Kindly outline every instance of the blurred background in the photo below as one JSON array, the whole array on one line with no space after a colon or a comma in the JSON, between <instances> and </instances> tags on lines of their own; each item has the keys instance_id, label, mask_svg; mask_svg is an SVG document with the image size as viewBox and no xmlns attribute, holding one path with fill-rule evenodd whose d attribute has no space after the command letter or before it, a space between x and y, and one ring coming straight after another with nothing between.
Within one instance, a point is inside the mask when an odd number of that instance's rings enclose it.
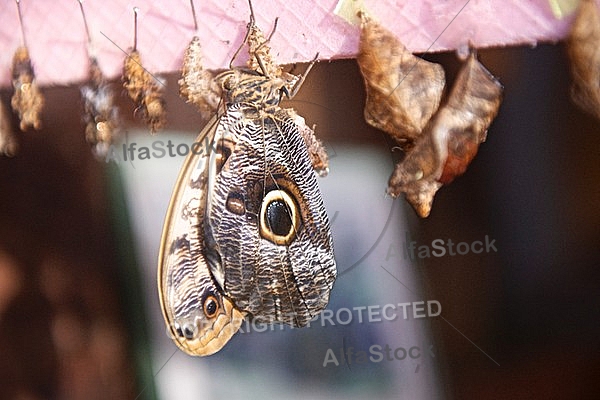
<instances>
[{"instance_id":1,"label":"blurred background","mask_svg":"<svg viewBox=\"0 0 600 400\"><path fill-rule=\"evenodd\" d=\"M339 275L330 300L331 320L320 319L302 330L245 326L221 352L207 358L192 358L179 351L166 335L156 290L156 267L161 228L169 199L183 157L114 163L95 160L84 138L79 87L42 87L46 100L42 132L16 132L20 151L14 158L0 157L0 400L71 399L289 398L296 399L341 398L438 399L599 398L600 240L600 122L576 108L569 99L569 75L563 44L481 50L480 61L505 85L505 96L499 114L466 174L438 192L429 219L419 219L404 199L391 200L384 195L388 177L402 155L384 134L367 126L363 120L364 88L355 60L324 62L316 65L296 99L289 102L324 141L331 157L329 177L318 179L332 224ZM204 123L196 111L177 96L177 75L166 75L168 127L152 137L139 120L133 118L133 107L115 84L126 134L121 140L144 146L158 140L191 143ZM403 255L406 242L429 244L436 239L471 243L487 236L495 241L497 252L411 260ZM368 312L368 306L380 311L385 305L437 300L443 309L440 316L417 318L410 314L389 320ZM357 353L375 346L392 348L391 360L358 362ZM460 66L453 54L443 53L425 57L443 64L450 81ZM393 350L419 347L421 357L393 358ZM0 99L8 105L12 91L2 88ZM353 320L348 322L342 309L352 310ZM342 356L353 347L354 358Z\"/></svg>"}]
</instances>

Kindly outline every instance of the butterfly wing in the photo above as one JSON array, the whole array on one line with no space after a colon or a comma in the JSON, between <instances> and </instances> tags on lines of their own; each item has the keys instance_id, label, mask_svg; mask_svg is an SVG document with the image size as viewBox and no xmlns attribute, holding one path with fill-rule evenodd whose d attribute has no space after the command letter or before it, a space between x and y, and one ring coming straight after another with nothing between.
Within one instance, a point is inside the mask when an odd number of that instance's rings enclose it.
<instances>
[{"instance_id":1,"label":"butterfly wing","mask_svg":"<svg viewBox=\"0 0 600 400\"><path fill-rule=\"evenodd\" d=\"M238 330L245 315L237 309L233 301L224 295L222 289L209 269L205 255L204 224L211 146L204 146L201 152L191 153L187 156L176 183L165 220L159 253L158 278L159 299L170 336L181 349L188 354L201 356L213 354L222 348ZM196 139L197 143L211 143L220 119L215 115Z\"/></svg>"},{"instance_id":2,"label":"butterfly wing","mask_svg":"<svg viewBox=\"0 0 600 400\"><path fill-rule=\"evenodd\" d=\"M230 147L224 154L225 161L215 174L211 174L211 198L207 207L207 240L214 244L210 247L222 264L220 270L223 274L222 286L225 293L233 298L238 307L262 322L280 322L295 326L304 326L327 305L336 274L333 246L327 215L318 186L317 177L298 127L287 111L279 108L268 113L257 112L255 105L237 103L229 106L226 114L228 130L218 134Z\"/></svg>"}]
</instances>

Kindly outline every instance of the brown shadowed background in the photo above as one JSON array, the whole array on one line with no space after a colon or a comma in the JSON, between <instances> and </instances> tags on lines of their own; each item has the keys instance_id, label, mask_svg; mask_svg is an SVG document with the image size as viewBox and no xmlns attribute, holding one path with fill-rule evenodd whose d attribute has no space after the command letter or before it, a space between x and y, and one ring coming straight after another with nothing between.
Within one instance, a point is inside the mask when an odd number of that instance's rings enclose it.
<instances>
[{"instance_id":1,"label":"brown shadowed background","mask_svg":"<svg viewBox=\"0 0 600 400\"><path fill-rule=\"evenodd\" d=\"M429 321L436 352L436 399L598 398L600 315L600 207L600 122L577 109L569 100L569 75L563 45L482 50L479 58L505 85L505 100L484 144L466 174L438 192L429 219L419 219L401 197L394 204L407 219L411 238L422 244L436 239L477 240L486 235L496 240L497 253L414 260L413 268L428 299L437 299L443 306L442 317ZM13 158L0 157L0 399L21 400L64 399L160 399L152 381L165 360L153 361L147 321L151 309L140 274L140 253L150 250L136 248L131 226L129 205L117 165L95 160L84 138L79 87L42 87L46 100L42 131L17 132L20 152ZM311 124L317 123L317 135L333 150L353 146L358 150L387 141L382 133L367 126L363 120L364 90L356 62L349 60L318 64L291 105ZM177 75L167 75L168 127L155 138L167 139L170 131L198 132L204 123L194 109L177 97ZM115 81L125 129L143 129L141 122L133 117L133 107ZM443 64L451 80L459 65L453 53L426 57ZM385 180L392 170L392 161L402 157L389 140L386 146L389 169L380 171ZM324 369L316 364L313 373L291 390L303 393ZM379 267L385 260L372 260L357 267L369 274L381 274ZM351 178L341 183L358 194L365 189ZM337 369L349 382L360 367ZM244 345L239 343L235 354L227 353L227 358L244 357ZM401 381L415 379L416 371L401 372ZM11 91L1 90L1 100L8 105ZM236 385L236 377L224 378L223 385ZM352 226L349 234L358 234L364 227ZM358 285L355 292L348 288L347 296L359 296ZM162 221L165 209L157 211L155 218ZM403 235L395 243L402 253ZM254 376L257 371L245 370L238 373ZM369 203L355 212L369 212ZM381 185L377 194L383 197L385 186ZM151 196L141 201L152 203Z\"/></svg>"}]
</instances>

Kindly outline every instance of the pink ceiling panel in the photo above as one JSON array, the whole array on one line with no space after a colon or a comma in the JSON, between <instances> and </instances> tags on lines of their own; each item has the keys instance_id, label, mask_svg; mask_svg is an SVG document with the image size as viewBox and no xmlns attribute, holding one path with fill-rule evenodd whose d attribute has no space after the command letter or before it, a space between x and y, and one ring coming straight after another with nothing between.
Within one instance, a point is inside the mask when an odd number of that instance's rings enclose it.
<instances>
[{"instance_id":1,"label":"pink ceiling panel","mask_svg":"<svg viewBox=\"0 0 600 400\"><path fill-rule=\"evenodd\" d=\"M560 40L567 32L571 18L558 19L552 14L548 0L509 1L501 0L427 0L421 1L363 0L370 14L395 33L414 52L450 50L470 42L477 47L529 44ZM145 67L154 73L179 71L184 50L194 33L190 4L188 0L167 1L87 0L84 4L94 47L101 66L109 77L120 75L124 53L133 45L133 6L140 7L138 43ZM268 32L277 16L281 20L271 44L282 64L309 60L319 51L321 59L349 58L356 54L359 29L333 13L338 0L303 1L255 0L253 3L258 25ZM84 25L77 0L21 0L25 35L39 83L43 85L63 85L86 80L88 63ZM198 34L203 40L206 67L214 69L226 67L244 35L249 13L247 2L243 0L195 0L199 23ZM15 0L0 0L0 86L9 86L12 54L22 41L17 9Z\"/></svg>"}]
</instances>

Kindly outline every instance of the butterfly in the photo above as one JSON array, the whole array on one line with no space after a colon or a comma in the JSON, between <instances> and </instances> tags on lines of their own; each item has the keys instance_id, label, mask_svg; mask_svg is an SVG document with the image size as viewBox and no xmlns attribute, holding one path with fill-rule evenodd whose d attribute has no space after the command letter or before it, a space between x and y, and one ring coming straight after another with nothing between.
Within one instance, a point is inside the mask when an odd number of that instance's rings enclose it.
<instances>
[{"instance_id":1,"label":"butterfly","mask_svg":"<svg viewBox=\"0 0 600 400\"><path fill-rule=\"evenodd\" d=\"M283 97L294 97L316 58L302 76L287 74L269 74L266 69L229 69L214 77L223 91L224 105L199 134L197 141L211 144L201 152L190 153L186 159L177 180L165 220L159 253L158 282L160 303L171 336L180 349L191 355L203 356L213 354L221 349L237 331L245 318L250 317L261 322L282 323L297 327L304 326L326 307L337 274L329 222L317 181L319 159L308 150L314 144L301 118L293 110L281 108L279 104Z\"/></svg>"}]
</instances>

